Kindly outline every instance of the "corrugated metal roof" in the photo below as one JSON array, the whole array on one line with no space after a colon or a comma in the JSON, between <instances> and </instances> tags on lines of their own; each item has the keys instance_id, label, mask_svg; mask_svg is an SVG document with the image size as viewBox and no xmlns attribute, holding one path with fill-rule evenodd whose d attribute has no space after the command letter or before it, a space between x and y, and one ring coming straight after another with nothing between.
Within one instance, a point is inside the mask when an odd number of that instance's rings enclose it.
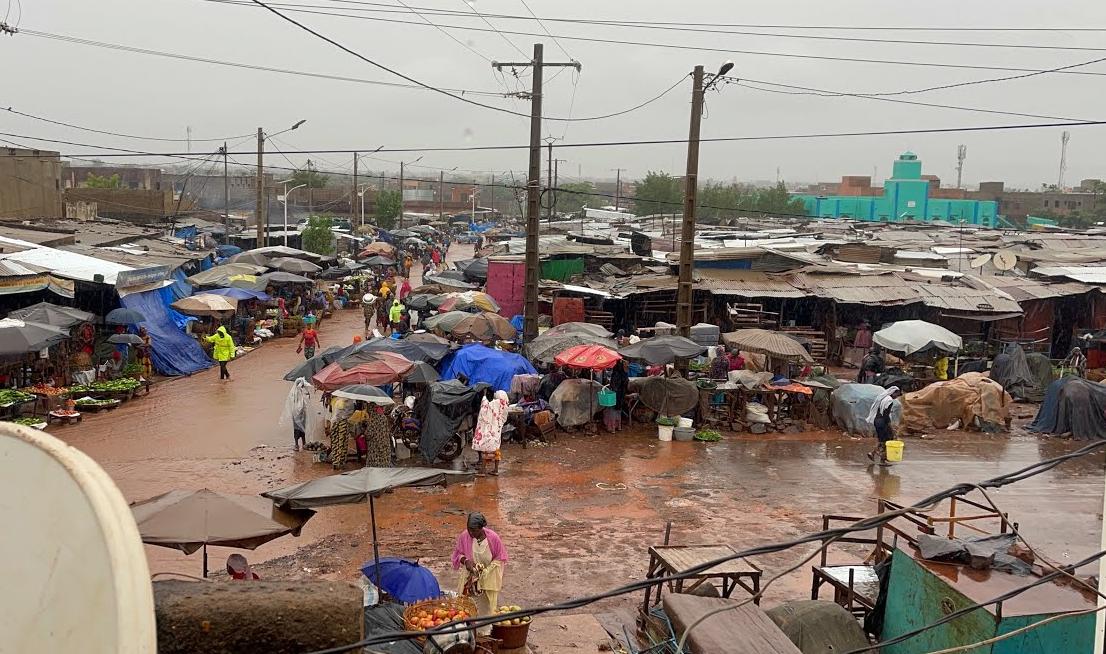
<instances>
[{"instance_id":1,"label":"corrugated metal roof","mask_svg":"<svg viewBox=\"0 0 1106 654\"><path fill-rule=\"evenodd\" d=\"M0 245L17 245L30 248L29 249L0 256L5 261L22 263L41 267L59 276L71 279L93 282L96 275L102 275L105 284L114 285L119 272L132 270L131 267L76 253L47 247L40 247L31 243L0 237Z\"/></svg>"},{"instance_id":2,"label":"corrugated metal roof","mask_svg":"<svg viewBox=\"0 0 1106 654\"><path fill-rule=\"evenodd\" d=\"M743 297L766 297L799 298L805 297L806 293L789 282L787 277L771 276L759 271L706 269L696 271L700 279L696 287L722 295L731 295Z\"/></svg>"},{"instance_id":3,"label":"corrugated metal roof","mask_svg":"<svg viewBox=\"0 0 1106 654\"><path fill-rule=\"evenodd\" d=\"M1083 294L1095 290L1095 287L1077 282L1067 282L1049 283L1036 280L1018 277L996 277L987 278L987 282L1009 294L1012 298L1019 302L1038 299L1045 299Z\"/></svg>"}]
</instances>

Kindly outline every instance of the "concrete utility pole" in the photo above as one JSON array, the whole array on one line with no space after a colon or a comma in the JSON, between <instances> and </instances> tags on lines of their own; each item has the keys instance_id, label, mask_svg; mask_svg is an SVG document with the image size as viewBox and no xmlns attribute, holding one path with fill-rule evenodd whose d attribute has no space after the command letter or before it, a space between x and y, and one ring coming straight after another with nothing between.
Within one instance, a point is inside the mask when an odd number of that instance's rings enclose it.
<instances>
[{"instance_id":1,"label":"concrete utility pole","mask_svg":"<svg viewBox=\"0 0 1106 654\"><path fill-rule=\"evenodd\" d=\"M693 87L686 170L684 208L682 221L677 302L677 325L680 336L689 337L692 317L693 280L695 229L695 214L697 203L697 179L701 126L705 91L720 77L733 68L733 62L726 62L704 88L704 68L700 65L695 67L693 73Z\"/></svg>"},{"instance_id":2,"label":"concrete utility pole","mask_svg":"<svg viewBox=\"0 0 1106 654\"><path fill-rule=\"evenodd\" d=\"M620 173L626 169L619 168L613 169L616 173L615 203L615 209L617 212L620 208L621 192Z\"/></svg>"},{"instance_id":3,"label":"concrete utility pole","mask_svg":"<svg viewBox=\"0 0 1106 654\"><path fill-rule=\"evenodd\" d=\"M444 170L439 172L439 184L438 188L439 204L439 219L444 220Z\"/></svg>"},{"instance_id":4,"label":"concrete utility pole","mask_svg":"<svg viewBox=\"0 0 1106 654\"><path fill-rule=\"evenodd\" d=\"M221 151L224 161L224 240L224 244L230 244L229 204L229 193L228 156L228 147L225 141Z\"/></svg>"},{"instance_id":5,"label":"concrete utility pole","mask_svg":"<svg viewBox=\"0 0 1106 654\"><path fill-rule=\"evenodd\" d=\"M255 218L257 225L257 247L264 247L266 244L266 220L263 197L264 193L263 166L263 160L264 142L265 138L263 128L259 127L257 130L257 161L256 184L256 199Z\"/></svg>"},{"instance_id":6,"label":"concrete utility pole","mask_svg":"<svg viewBox=\"0 0 1106 654\"><path fill-rule=\"evenodd\" d=\"M547 214L547 223L551 223L553 215L552 189L553 187L553 146L554 138L550 137L547 140L547 148L548 152L547 161L547 192L549 192Z\"/></svg>"},{"instance_id":7,"label":"concrete utility pole","mask_svg":"<svg viewBox=\"0 0 1106 654\"><path fill-rule=\"evenodd\" d=\"M354 152L353 167L353 174L350 198L350 210L351 224L352 224L355 211L354 206L358 186L357 182L358 178L358 162L359 158L357 152ZM362 210L360 221L360 226L364 228L364 215Z\"/></svg>"},{"instance_id":8,"label":"concrete utility pole","mask_svg":"<svg viewBox=\"0 0 1106 654\"><path fill-rule=\"evenodd\" d=\"M403 187L404 177L404 162L400 161L399 186L399 193L400 197L399 208L398 225L397 229L403 229L404 205L404 196L403 198L404 191Z\"/></svg>"},{"instance_id":9,"label":"concrete utility pole","mask_svg":"<svg viewBox=\"0 0 1106 654\"><path fill-rule=\"evenodd\" d=\"M967 153L967 146L962 144L958 145L957 154L957 179L956 188L958 189L962 188L962 172Z\"/></svg>"},{"instance_id":10,"label":"concrete utility pole","mask_svg":"<svg viewBox=\"0 0 1106 654\"><path fill-rule=\"evenodd\" d=\"M523 340L527 343L537 336L538 306L539 261L538 251L540 224L540 200L539 191L540 179L541 137L542 75L543 67L575 67L579 73L581 69L579 62L559 63L546 63L543 59L543 45L537 42L534 46L533 59L528 62L506 63L492 62L492 66L498 69L533 67L531 99L532 103L527 194L526 270Z\"/></svg>"}]
</instances>

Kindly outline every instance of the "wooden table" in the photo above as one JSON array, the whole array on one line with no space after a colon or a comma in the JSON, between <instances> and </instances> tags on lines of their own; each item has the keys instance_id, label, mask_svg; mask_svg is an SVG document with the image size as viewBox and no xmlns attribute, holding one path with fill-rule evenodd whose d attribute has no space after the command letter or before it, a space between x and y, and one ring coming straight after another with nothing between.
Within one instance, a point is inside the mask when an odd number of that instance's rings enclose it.
<instances>
[{"instance_id":1,"label":"wooden table","mask_svg":"<svg viewBox=\"0 0 1106 654\"><path fill-rule=\"evenodd\" d=\"M646 589L643 611L647 614L651 607L662 602L663 589L666 584L671 592L680 593L693 591L705 582L716 579L721 582L721 596L728 599L739 585L754 596L760 592L760 583L762 572L757 566L743 559L734 559L685 578L656 586L655 597L652 585ZM713 560L736 554L736 550L731 545L718 544L714 545L666 546L653 546L649 548L650 560L646 577L652 579L681 573ZM753 601L759 605L759 596Z\"/></svg>"}]
</instances>

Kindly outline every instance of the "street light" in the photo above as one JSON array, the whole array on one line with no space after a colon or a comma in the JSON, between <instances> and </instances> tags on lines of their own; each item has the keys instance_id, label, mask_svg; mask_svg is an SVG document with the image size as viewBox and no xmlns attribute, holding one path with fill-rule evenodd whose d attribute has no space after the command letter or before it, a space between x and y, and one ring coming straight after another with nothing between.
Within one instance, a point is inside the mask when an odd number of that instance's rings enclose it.
<instances>
[{"instance_id":1,"label":"street light","mask_svg":"<svg viewBox=\"0 0 1106 654\"><path fill-rule=\"evenodd\" d=\"M400 209L398 219L398 228L402 229L403 225L404 209L404 191L403 187L404 173L404 168L407 164L401 160L400 165L399 191L400 193ZM423 156L420 155L419 157L408 163L414 164L422 160Z\"/></svg>"},{"instance_id":2,"label":"street light","mask_svg":"<svg viewBox=\"0 0 1106 654\"><path fill-rule=\"evenodd\" d=\"M296 189L306 187L308 184L302 184L295 186L290 189L287 187L287 183L294 180L291 179L287 180L282 180L280 183L284 184L283 204L284 206L283 243L286 248L288 245L288 214L289 194Z\"/></svg>"},{"instance_id":3,"label":"street light","mask_svg":"<svg viewBox=\"0 0 1106 654\"><path fill-rule=\"evenodd\" d=\"M365 190L370 184L363 184L359 186L358 195L360 199L360 224L363 229L365 222L365 215L364 200Z\"/></svg>"}]
</instances>

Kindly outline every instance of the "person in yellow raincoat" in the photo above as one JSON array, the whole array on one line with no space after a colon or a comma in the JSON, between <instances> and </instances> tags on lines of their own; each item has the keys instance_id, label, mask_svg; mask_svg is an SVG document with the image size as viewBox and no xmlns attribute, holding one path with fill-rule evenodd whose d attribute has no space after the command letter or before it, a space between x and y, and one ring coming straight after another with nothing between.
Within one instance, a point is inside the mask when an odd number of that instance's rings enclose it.
<instances>
[{"instance_id":1,"label":"person in yellow raincoat","mask_svg":"<svg viewBox=\"0 0 1106 654\"><path fill-rule=\"evenodd\" d=\"M224 326L220 326L214 335L206 337L206 341L213 344L213 351L212 356L219 363L220 369L220 379L230 379L230 375L227 369L227 363L234 357L236 348L233 338L229 334Z\"/></svg>"}]
</instances>

